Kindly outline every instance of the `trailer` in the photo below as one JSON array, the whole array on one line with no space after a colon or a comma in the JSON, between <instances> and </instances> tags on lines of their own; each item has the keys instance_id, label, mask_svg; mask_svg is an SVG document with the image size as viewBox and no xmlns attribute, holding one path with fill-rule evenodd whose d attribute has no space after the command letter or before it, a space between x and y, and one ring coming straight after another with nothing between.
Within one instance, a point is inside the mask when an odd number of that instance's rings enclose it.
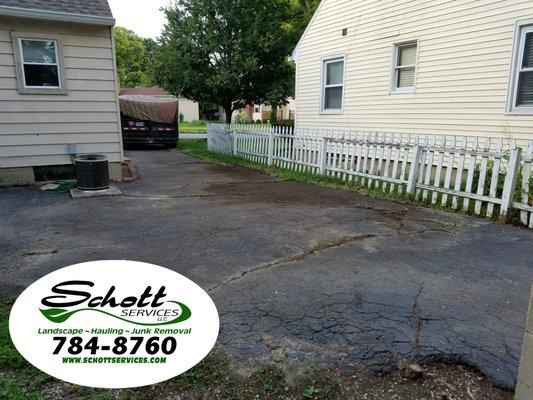
<instances>
[{"instance_id":1,"label":"trailer","mask_svg":"<svg viewBox=\"0 0 533 400\"><path fill-rule=\"evenodd\" d=\"M159 144L167 146L175 146L179 139L178 118L179 110L178 99L143 95L124 95L119 97L121 117L123 141L124 145L133 144Z\"/></svg>"}]
</instances>

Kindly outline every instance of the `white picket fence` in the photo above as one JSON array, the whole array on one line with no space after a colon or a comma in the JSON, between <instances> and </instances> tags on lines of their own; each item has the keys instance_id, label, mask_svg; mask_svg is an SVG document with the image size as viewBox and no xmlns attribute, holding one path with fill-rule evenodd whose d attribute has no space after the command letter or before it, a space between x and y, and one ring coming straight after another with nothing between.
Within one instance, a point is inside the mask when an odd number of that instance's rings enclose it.
<instances>
[{"instance_id":1,"label":"white picket fence","mask_svg":"<svg viewBox=\"0 0 533 400\"><path fill-rule=\"evenodd\" d=\"M260 125L209 124L207 129L208 149L213 152L241 157L257 163L277 166L285 169L323 175L346 181L354 180L359 184L371 189L398 194L431 204L467 211L490 218L498 216L501 221L508 221L512 209L519 210L522 225L533 228L533 141L518 143L513 140L435 135L421 135L390 133L344 132L303 128L295 131L289 128Z\"/></svg>"}]
</instances>

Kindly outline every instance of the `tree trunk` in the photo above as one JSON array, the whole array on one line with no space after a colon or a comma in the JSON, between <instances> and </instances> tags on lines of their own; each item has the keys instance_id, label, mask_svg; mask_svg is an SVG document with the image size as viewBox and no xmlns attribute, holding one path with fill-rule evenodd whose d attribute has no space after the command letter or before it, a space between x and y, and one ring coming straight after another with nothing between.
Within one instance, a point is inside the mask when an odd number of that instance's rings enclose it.
<instances>
[{"instance_id":1,"label":"tree trunk","mask_svg":"<svg viewBox=\"0 0 533 400\"><path fill-rule=\"evenodd\" d=\"M232 119L233 108L230 104L229 106L225 106L223 107L225 112L225 118L227 124L231 123Z\"/></svg>"}]
</instances>

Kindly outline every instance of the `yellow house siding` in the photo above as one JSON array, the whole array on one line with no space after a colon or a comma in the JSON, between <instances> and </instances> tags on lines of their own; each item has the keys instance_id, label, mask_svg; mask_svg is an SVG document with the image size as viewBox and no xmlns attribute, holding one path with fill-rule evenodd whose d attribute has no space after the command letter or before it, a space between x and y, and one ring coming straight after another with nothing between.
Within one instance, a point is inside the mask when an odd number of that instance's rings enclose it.
<instances>
[{"instance_id":1,"label":"yellow house siding","mask_svg":"<svg viewBox=\"0 0 533 400\"><path fill-rule=\"evenodd\" d=\"M311 126L335 129L347 128L364 131L403 132L511 137L519 139L533 139L533 116L506 115L510 71L516 22L533 18L533 2L526 0L432 0L322 0L325 2L301 41L297 53L297 125L301 127ZM320 115L322 59L345 53L346 69L343 110L341 115ZM389 94L393 43L419 40L419 47L415 93ZM340 31L348 27L348 36L342 37Z\"/></svg>"},{"instance_id":2,"label":"yellow house siding","mask_svg":"<svg viewBox=\"0 0 533 400\"><path fill-rule=\"evenodd\" d=\"M121 145L115 81L115 73L111 33L111 28L76 24L43 22L0 17L0 168L66 164L71 164L71 156L68 152L68 144L76 144L78 153L98 153L107 155L111 162L121 162ZM60 36L62 40L66 83L68 94L60 95L18 94L17 82L11 35L11 31L25 33L42 33L43 37L49 35Z\"/></svg>"}]
</instances>

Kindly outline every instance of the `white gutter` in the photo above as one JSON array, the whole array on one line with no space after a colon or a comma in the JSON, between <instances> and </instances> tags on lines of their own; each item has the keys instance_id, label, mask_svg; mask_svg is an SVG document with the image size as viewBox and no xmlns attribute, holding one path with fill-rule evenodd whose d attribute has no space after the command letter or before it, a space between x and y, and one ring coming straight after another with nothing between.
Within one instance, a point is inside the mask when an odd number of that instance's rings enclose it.
<instances>
[{"instance_id":1,"label":"white gutter","mask_svg":"<svg viewBox=\"0 0 533 400\"><path fill-rule=\"evenodd\" d=\"M17 17L49 21L70 22L95 25L108 26L115 26L115 19L111 17L105 17L72 13L49 11L46 10L30 9L6 6L0 6L0 16L4 16Z\"/></svg>"}]
</instances>

